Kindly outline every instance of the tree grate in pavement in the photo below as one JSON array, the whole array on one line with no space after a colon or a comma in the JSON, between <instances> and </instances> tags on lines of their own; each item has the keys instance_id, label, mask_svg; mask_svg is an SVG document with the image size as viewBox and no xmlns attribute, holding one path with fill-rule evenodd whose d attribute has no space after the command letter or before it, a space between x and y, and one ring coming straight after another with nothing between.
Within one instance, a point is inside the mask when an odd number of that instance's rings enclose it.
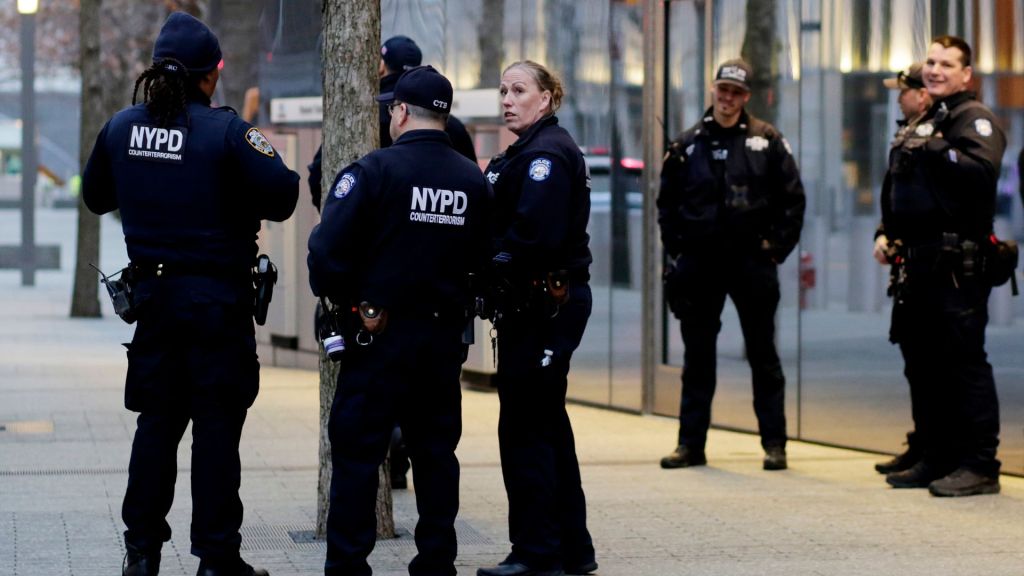
<instances>
[{"instance_id":1,"label":"tree grate in pavement","mask_svg":"<svg viewBox=\"0 0 1024 576\"><path fill-rule=\"evenodd\" d=\"M248 551L294 549L307 549L326 546L324 541L314 539L313 535L314 531L306 524L297 524L293 525L245 525L240 530L242 540L241 549ZM457 543L464 546L477 545L493 545L492 541L464 521L456 519L455 526ZM386 548L402 548L415 545L412 528L404 524L396 523L397 538L377 541L376 546Z\"/></svg>"}]
</instances>

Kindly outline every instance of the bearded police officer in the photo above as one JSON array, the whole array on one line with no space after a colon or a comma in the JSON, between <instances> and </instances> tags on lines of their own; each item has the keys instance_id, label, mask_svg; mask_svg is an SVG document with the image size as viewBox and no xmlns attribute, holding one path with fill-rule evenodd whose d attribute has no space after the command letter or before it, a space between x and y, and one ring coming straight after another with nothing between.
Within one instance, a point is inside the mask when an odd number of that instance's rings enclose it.
<instances>
[{"instance_id":1,"label":"bearded police officer","mask_svg":"<svg viewBox=\"0 0 1024 576\"><path fill-rule=\"evenodd\" d=\"M922 451L921 459L908 469L890 473L885 480L896 488L927 487L936 496L964 496L999 492L999 462L996 458L999 428L999 411L993 374L984 349L987 308L991 285L985 273L992 261L990 247L997 183L1007 139L992 112L969 91L972 75L970 46L961 38L943 35L932 42L923 69L923 81L934 103L910 135L891 150L887 183L882 195L882 235L878 239L895 247L893 258L899 268L893 287L894 303L890 339L899 344L905 361L905 372L914 398L914 419Z\"/></svg>"},{"instance_id":2,"label":"bearded police officer","mask_svg":"<svg viewBox=\"0 0 1024 576\"><path fill-rule=\"evenodd\" d=\"M665 293L670 308L679 320L685 349L678 448L660 461L663 468L678 468L706 464L705 443L716 380L716 341L721 326L720 317L727 294L732 299L738 313L752 375L754 406L765 456L763 466L767 471L787 468L784 404L785 381L775 344L775 315L780 296L777 268L798 243L805 204L802 183L788 143L774 127L752 116L744 108L751 95L751 68L744 60L728 60L718 68L713 87L713 105L699 122L671 143L663 168L660 194L657 201L662 242L671 262L665 273Z\"/></svg>"},{"instance_id":3,"label":"bearded police officer","mask_svg":"<svg viewBox=\"0 0 1024 576\"><path fill-rule=\"evenodd\" d=\"M898 103L904 118L897 122L898 129L890 148L891 152L901 147L906 139L913 138L916 128L932 105L932 101L923 81L923 61L913 64L893 78L888 78L883 81L884 86L892 90L899 90ZM876 464L875 468L879 473L886 474L907 470L920 460L922 452L922 444L920 432L916 430L907 433L907 449L890 460ZM883 222L876 233L873 256L882 265L891 265L890 261L895 255L889 243ZM920 394L912 384L910 392L912 418L916 422L920 417ZM882 198L888 198L891 193L892 181L892 173L887 171L882 191Z\"/></svg>"},{"instance_id":4,"label":"bearded police officer","mask_svg":"<svg viewBox=\"0 0 1024 576\"><path fill-rule=\"evenodd\" d=\"M479 168L454 150L444 128L453 94L450 82L429 65L405 71L392 92L379 97L390 105L392 146L373 152L340 171L326 200L321 221L309 238L310 280L314 293L337 304L351 319L339 321L347 342L329 422L333 466L325 574L330 575L370 575L367 559L375 543L375 502L379 466L384 460L394 425L401 425L412 464L420 519L415 530L418 553L408 568L412 575L455 575L456 541L454 522L458 507L459 465L454 452L461 435L460 371L464 355L462 337L470 295L467 274L480 270L488 258L489 188Z\"/></svg>"},{"instance_id":5,"label":"bearded police officer","mask_svg":"<svg viewBox=\"0 0 1024 576\"><path fill-rule=\"evenodd\" d=\"M288 168L260 131L226 108L212 108L209 102L218 80L221 52L217 38L202 22L182 12L168 17L154 45L153 65L142 74L135 86L143 88L143 103L121 111L102 128L83 175L83 200L89 209L100 214L119 209L129 258L137 326L128 354L125 407L139 413L122 513L126 528L125 576L157 575L162 544L171 538L171 529L165 519L174 497L177 445L191 419L193 430L191 552L200 558L199 576L267 574L244 563L239 557L241 520L239 442L246 411L257 395L259 373L253 327L254 286L251 273L261 219L282 221L290 216L297 201L299 176Z\"/></svg>"}]
</instances>

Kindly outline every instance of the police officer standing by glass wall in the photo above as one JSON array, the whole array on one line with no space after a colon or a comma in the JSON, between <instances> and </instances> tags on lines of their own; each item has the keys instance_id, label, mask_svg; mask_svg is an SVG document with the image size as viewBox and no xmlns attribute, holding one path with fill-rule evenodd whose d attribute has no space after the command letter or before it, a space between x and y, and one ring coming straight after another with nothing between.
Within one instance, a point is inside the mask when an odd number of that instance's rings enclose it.
<instances>
[{"instance_id":1,"label":"police officer standing by glass wall","mask_svg":"<svg viewBox=\"0 0 1024 576\"><path fill-rule=\"evenodd\" d=\"M466 355L463 340L471 298L468 274L480 271L487 260L490 203L488 186L479 167L455 151L443 130L453 94L450 82L429 65L404 72L392 91L378 98L390 105L392 146L373 152L340 171L325 202L321 221L310 236L308 261L313 292L339 306L331 321L346 342L328 427L333 466L327 533L326 576L370 575L367 559L376 541L375 508L379 467L385 458L394 426L401 425L413 467L419 521L414 532L418 553L408 568L411 575L455 575L456 550L455 518L458 510L459 464L454 453L461 435L461 365Z\"/></svg>"},{"instance_id":2,"label":"police officer standing by glass wall","mask_svg":"<svg viewBox=\"0 0 1024 576\"><path fill-rule=\"evenodd\" d=\"M230 108L211 108L210 100L218 80L221 52L217 38L202 22L184 13L171 14L154 43L153 65L140 76L135 89L142 88L144 102L117 113L101 130L83 175L83 201L97 215L119 209L129 257L134 313L138 323L128 354L125 405L139 413L122 513L127 551L123 574L133 576L158 574L162 544L171 538L171 529L165 519L174 498L177 446L190 420L193 427L191 552L200 558L199 576L267 574L244 563L239 556L243 507L238 494L240 480L239 441L247 410L257 396L259 373L253 326L255 240L263 218L281 222L291 215L297 200L299 176L288 168L261 132L242 120Z\"/></svg>"},{"instance_id":3,"label":"police officer standing by glass wall","mask_svg":"<svg viewBox=\"0 0 1024 576\"><path fill-rule=\"evenodd\" d=\"M996 261L990 248L998 177L1007 141L991 110L977 100L969 88L972 79L971 48L962 38L942 35L931 43L923 70L923 81L934 102L921 122L890 154L888 185L882 192L882 241L894 248L894 303L890 339L900 345L914 401L914 419L923 452L920 460L908 469L889 473L885 481L897 488L927 487L936 496L965 496L998 492L1000 463L996 458L999 428L998 403L993 375L984 347L988 300L992 285L988 276Z\"/></svg>"},{"instance_id":4,"label":"police officer standing by glass wall","mask_svg":"<svg viewBox=\"0 0 1024 576\"><path fill-rule=\"evenodd\" d=\"M568 373L573 352L579 346L591 311L592 297L588 282L591 257L587 227L590 210L589 173L581 151L555 115L564 95L560 80L539 63L525 61L513 63L504 71L499 88L505 125L519 137L505 152L493 158L485 172L495 191L496 253L492 261L496 312L492 315L497 331L497 385L500 399L499 436L502 471L509 503L509 529L512 551L499 566L479 569L478 576L510 576L586 574L597 569L592 541L586 525L586 508L571 425L565 406Z\"/></svg>"},{"instance_id":5,"label":"police officer standing by glass wall","mask_svg":"<svg viewBox=\"0 0 1024 576\"><path fill-rule=\"evenodd\" d=\"M932 101L923 81L923 62L913 64L893 78L887 78L882 83L891 90L899 90L898 103L904 118L897 122L898 128L890 149L890 153L900 148L905 140L913 137L919 123L932 105ZM920 431L915 423L915 429L907 434L907 449L890 460L876 464L875 468L879 473L887 474L908 469L920 460L923 444ZM890 266L895 258L895 252L886 235L883 223L876 232L873 256L882 265ZM919 394L914 385L927 384L915 381L911 383L910 393L912 418L916 422L920 418ZM883 207L887 204L891 194L893 173L887 171L881 194ZM899 266L890 270L899 272Z\"/></svg>"},{"instance_id":6,"label":"police officer standing by glass wall","mask_svg":"<svg viewBox=\"0 0 1024 576\"><path fill-rule=\"evenodd\" d=\"M665 273L665 296L672 311L680 321L685 350L679 436L677 450L660 460L663 469L705 465L705 445L716 381L716 343L726 296L731 298L738 313L752 375L754 406L765 455L763 466L767 471L787 468L784 402L785 381L775 343L775 316L780 297L778 266L798 244L806 201L799 173L788 143L773 126L754 117L743 108L751 97L751 67L743 60L735 59L724 62L717 70L713 87L713 105L699 122L672 142L664 162L658 204L662 243L670 260Z\"/></svg>"}]
</instances>

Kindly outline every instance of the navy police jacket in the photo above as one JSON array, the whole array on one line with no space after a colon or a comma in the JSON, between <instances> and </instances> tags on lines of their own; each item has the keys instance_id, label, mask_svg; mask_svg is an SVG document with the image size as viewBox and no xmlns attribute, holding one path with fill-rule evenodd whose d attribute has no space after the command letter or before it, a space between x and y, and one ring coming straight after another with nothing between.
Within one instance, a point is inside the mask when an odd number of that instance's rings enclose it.
<instances>
[{"instance_id":1,"label":"navy police jacket","mask_svg":"<svg viewBox=\"0 0 1024 576\"><path fill-rule=\"evenodd\" d=\"M806 200L798 169L787 142L775 128L744 111L735 127L725 128L717 125L710 108L701 120L671 143L663 165L657 208L662 241L667 253L672 256L706 250L715 246L726 246L742 251L766 250L775 262L781 263L799 242ZM712 156L716 140L718 151L725 154L723 179L716 177Z\"/></svg>"},{"instance_id":2,"label":"navy police jacket","mask_svg":"<svg viewBox=\"0 0 1024 576\"><path fill-rule=\"evenodd\" d=\"M336 177L324 204L320 224L314 228L308 242L310 282L314 293L340 304L366 302L401 313L462 312L471 300L467 273L480 271L487 257L490 193L479 167L454 150L447 135L441 130L412 130L404 134L388 148L378 149L343 169Z\"/></svg>"},{"instance_id":3,"label":"navy police jacket","mask_svg":"<svg viewBox=\"0 0 1024 576\"><path fill-rule=\"evenodd\" d=\"M167 127L158 126L142 103L118 112L100 131L84 172L82 186L83 201L92 212L102 214L119 208L129 257L134 264L149 268L163 263L168 268L246 273L254 263L257 250L256 239L261 219L283 221L291 215L297 202L299 175L286 167L281 158L258 129L239 118L231 108L211 108L207 102L191 101L188 105L188 121L183 113Z\"/></svg>"},{"instance_id":4,"label":"navy police jacket","mask_svg":"<svg viewBox=\"0 0 1024 576\"><path fill-rule=\"evenodd\" d=\"M896 142L890 152L890 162L881 193L882 225L879 230L892 240L901 239L905 245L923 245L938 243L942 233L953 233L976 241L990 234L994 216L997 185L1007 138L991 110L976 100L974 93L965 91L948 96L934 103L925 116L906 137Z\"/></svg>"},{"instance_id":5,"label":"navy police jacket","mask_svg":"<svg viewBox=\"0 0 1024 576\"><path fill-rule=\"evenodd\" d=\"M494 249L513 276L539 279L549 272L565 269L585 275L592 261L587 230L590 212L590 176L582 152L565 129L559 126L557 116L550 115L536 122L502 153L493 158L485 171L487 178L494 188L495 202Z\"/></svg>"}]
</instances>

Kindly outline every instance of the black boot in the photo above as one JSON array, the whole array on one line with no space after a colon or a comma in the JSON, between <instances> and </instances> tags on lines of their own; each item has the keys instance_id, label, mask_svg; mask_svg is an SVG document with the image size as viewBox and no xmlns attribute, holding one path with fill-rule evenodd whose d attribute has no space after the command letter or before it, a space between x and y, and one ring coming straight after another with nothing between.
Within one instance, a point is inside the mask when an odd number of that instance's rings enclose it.
<instances>
[{"instance_id":1,"label":"black boot","mask_svg":"<svg viewBox=\"0 0 1024 576\"><path fill-rule=\"evenodd\" d=\"M541 570L535 569L520 563L503 563L493 567L478 569L477 576L564 576L565 572L560 569Z\"/></svg>"},{"instance_id":2,"label":"black boot","mask_svg":"<svg viewBox=\"0 0 1024 576\"><path fill-rule=\"evenodd\" d=\"M269 574L265 569L254 568L240 558L233 562L213 564L214 563L201 560L196 576L269 576Z\"/></svg>"},{"instance_id":3,"label":"black boot","mask_svg":"<svg viewBox=\"0 0 1024 576\"><path fill-rule=\"evenodd\" d=\"M671 469L698 466L706 465L706 457L704 451L693 449L685 445L679 445L674 452L662 458L660 464L663 469Z\"/></svg>"},{"instance_id":4,"label":"black boot","mask_svg":"<svg viewBox=\"0 0 1024 576\"><path fill-rule=\"evenodd\" d=\"M929 486L932 482L941 478L949 472L949 467L942 467L931 464L924 460L921 460L907 470L891 473L886 476L886 482L895 488L924 488Z\"/></svg>"},{"instance_id":5,"label":"black boot","mask_svg":"<svg viewBox=\"0 0 1024 576\"><path fill-rule=\"evenodd\" d=\"M159 572L160 560L160 553L152 553L148 554L144 553L130 544L126 544L126 554L123 563L122 576L157 576Z\"/></svg>"},{"instance_id":6,"label":"black boot","mask_svg":"<svg viewBox=\"0 0 1024 576\"><path fill-rule=\"evenodd\" d=\"M889 460L875 464L876 471L882 474L888 474L907 470L919 462L922 456L918 450L910 445L907 450Z\"/></svg>"},{"instance_id":7,"label":"black boot","mask_svg":"<svg viewBox=\"0 0 1024 576\"><path fill-rule=\"evenodd\" d=\"M997 494L1000 490L1000 485L998 475L984 475L967 468L961 467L948 475L931 483L928 487L931 494L935 496L950 497L960 497L987 494Z\"/></svg>"},{"instance_id":8,"label":"black boot","mask_svg":"<svg viewBox=\"0 0 1024 576\"><path fill-rule=\"evenodd\" d=\"M777 470L784 470L788 468L788 463L785 449L781 446L770 446L764 449L766 453L763 462L763 469L772 471Z\"/></svg>"}]
</instances>

